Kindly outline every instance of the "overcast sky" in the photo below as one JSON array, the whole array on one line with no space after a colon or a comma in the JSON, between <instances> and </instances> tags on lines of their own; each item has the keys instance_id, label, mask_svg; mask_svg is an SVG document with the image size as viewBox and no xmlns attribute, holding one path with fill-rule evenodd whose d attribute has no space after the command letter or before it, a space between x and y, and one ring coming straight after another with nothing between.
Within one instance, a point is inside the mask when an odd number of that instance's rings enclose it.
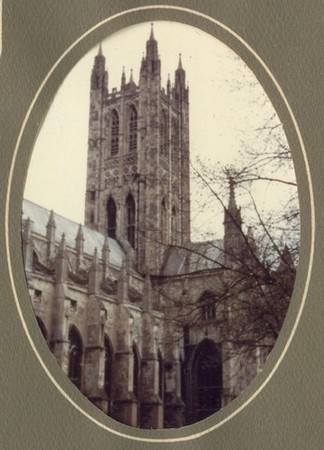
<instances>
[{"instance_id":1,"label":"overcast sky","mask_svg":"<svg viewBox=\"0 0 324 450\"><path fill-rule=\"evenodd\" d=\"M191 161L195 166L197 156L211 167L217 162L228 164L234 160L238 152L251 137L249 133L259 126L263 119L272 114L272 107L263 90L252 73L234 52L210 35L196 28L175 22L154 22L154 30L161 60L162 86L166 86L168 74L174 79L174 72L178 65L179 53L182 53L182 62L190 90L190 143ZM25 198L39 204L79 223L83 223L85 190L88 130L90 77L94 58L98 50L97 45L76 65L66 78L57 93L40 131L33 153L26 181ZM142 23L124 29L110 36L101 43L109 74L109 91L114 87L120 88L121 73L124 65L127 79L132 68L134 80L138 84L140 63L151 28L150 23ZM201 198L196 195L192 200L192 230L200 230L193 235L195 239L200 238L201 232L211 233L210 237L222 237L223 212L209 205L205 214L198 213ZM274 195L266 190L259 193L260 209L272 202ZM191 185L192 192L197 192L197 186Z\"/></svg>"}]
</instances>

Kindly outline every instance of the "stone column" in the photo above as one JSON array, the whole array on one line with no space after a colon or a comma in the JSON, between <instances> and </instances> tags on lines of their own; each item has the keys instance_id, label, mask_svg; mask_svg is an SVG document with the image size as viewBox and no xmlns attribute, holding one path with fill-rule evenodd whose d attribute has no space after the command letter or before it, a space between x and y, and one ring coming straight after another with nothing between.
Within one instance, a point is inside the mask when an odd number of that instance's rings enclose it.
<instances>
[{"instance_id":1,"label":"stone column","mask_svg":"<svg viewBox=\"0 0 324 450\"><path fill-rule=\"evenodd\" d=\"M180 336L175 330L170 338L174 343L170 345L169 350L166 354L165 371L165 388L164 411L165 427L167 428L183 426L185 423L184 411L185 405L181 396L181 367L179 347L179 342Z\"/></svg>"},{"instance_id":2,"label":"stone column","mask_svg":"<svg viewBox=\"0 0 324 450\"><path fill-rule=\"evenodd\" d=\"M53 332L51 339L52 351L63 371L68 375L69 361L69 345L67 324L69 313L70 301L66 299L66 293L67 289L66 284L67 268L65 235L63 234L60 244L55 267L55 277L56 281L53 302L52 308L53 312L52 319L52 328Z\"/></svg>"},{"instance_id":3,"label":"stone column","mask_svg":"<svg viewBox=\"0 0 324 450\"><path fill-rule=\"evenodd\" d=\"M107 318L105 308L101 305L93 294L89 298L86 309L87 321L87 328L86 345L84 361L84 373L83 392L96 406L106 413L109 413L109 400L104 389L105 369L104 327L105 322Z\"/></svg>"},{"instance_id":4,"label":"stone column","mask_svg":"<svg viewBox=\"0 0 324 450\"><path fill-rule=\"evenodd\" d=\"M123 423L134 427L138 426L138 401L133 391L134 373L134 364L132 346L132 342L133 318L124 303L128 297L129 283L129 267L124 261L118 284L118 302L116 316L116 336L117 340L113 371L113 398L112 417Z\"/></svg>"},{"instance_id":5,"label":"stone column","mask_svg":"<svg viewBox=\"0 0 324 450\"><path fill-rule=\"evenodd\" d=\"M158 351L156 339L157 330L152 319L152 288L149 274L146 277L143 295L144 302L143 306L144 310L143 315L143 354L141 368L141 415L140 426L143 428L163 428L163 404L162 400L159 396L159 368Z\"/></svg>"}]
</instances>

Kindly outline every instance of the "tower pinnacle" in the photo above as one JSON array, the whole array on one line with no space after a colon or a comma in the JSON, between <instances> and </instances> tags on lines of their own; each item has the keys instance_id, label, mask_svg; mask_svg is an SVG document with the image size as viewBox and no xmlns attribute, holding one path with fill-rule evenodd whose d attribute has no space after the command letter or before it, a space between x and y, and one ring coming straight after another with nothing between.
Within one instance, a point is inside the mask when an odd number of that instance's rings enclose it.
<instances>
[{"instance_id":1,"label":"tower pinnacle","mask_svg":"<svg viewBox=\"0 0 324 450\"><path fill-rule=\"evenodd\" d=\"M94 59L94 63L91 76L91 90L99 90L108 91L108 73L105 67L105 58L102 52L102 43L99 44L98 52Z\"/></svg>"},{"instance_id":2,"label":"tower pinnacle","mask_svg":"<svg viewBox=\"0 0 324 450\"><path fill-rule=\"evenodd\" d=\"M147 62L154 62L154 63L159 60L158 53L158 47L157 42L154 37L153 26L153 22L151 25L151 29L150 36L146 44L146 58Z\"/></svg>"},{"instance_id":3,"label":"tower pinnacle","mask_svg":"<svg viewBox=\"0 0 324 450\"><path fill-rule=\"evenodd\" d=\"M231 212L235 212L237 211L237 207L236 203L234 186L235 184L234 180L232 176L229 176L229 198L228 211Z\"/></svg>"},{"instance_id":4,"label":"tower pinnacle","mask_svg":"<svg viewBox=\"0 0 324 450\"><path fill-rule=\"evenodd\" d=\"M154 40L154 30L153 29L154 25L155 24L151 23L151 27L150 40Z\"/></svg>"},{"instance_id":5,"label":"tower pinnacle","mask_svg":"<svg viewBox=\"0 0 324 450\"><path fill-rule=\"evenodd\" d=\"M180 52L179 55L178 69L181 69L179 70L183 69L182 64L181 56L182 56Z\"/></svg>"}]
</instances>

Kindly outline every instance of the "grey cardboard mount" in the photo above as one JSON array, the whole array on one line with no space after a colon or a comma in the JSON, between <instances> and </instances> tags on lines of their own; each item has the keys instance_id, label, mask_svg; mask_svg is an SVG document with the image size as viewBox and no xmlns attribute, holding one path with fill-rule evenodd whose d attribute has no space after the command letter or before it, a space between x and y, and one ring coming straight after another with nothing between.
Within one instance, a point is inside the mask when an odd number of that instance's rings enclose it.
<instances>
[{"instance_id":1,"label":"grey cardboard mount","mask_svg":"<svg viewBox=\"0 0 324 450\"><path fill-rule=\"evenodd\" d=\"M324 438L323 419L324 390L323 385L324 361L322 353L324 338L324 305L322 293L324 242L323 192L324 92L323 86L324 2L315 0L256 1L252 0L164 1L162 5L155 1L71 0L67 2L48 0L30 0L26 2L2 0L2 52L0 60L1 148L0 208L1 274L0 355L1 410L0 449L46 450L51 449L147 449L151 448L200 449L320 449ZM239 54L252 69L268 93L282 120L293 152L300 197L302 227L300 265L290 311L263 380L273 372L267 384L255 395L260 385L257 381L236 401L208 421L209 433L204 422L177 430L138 430L119 424L106 417L92 405L66 380L57 375L55 365L44 343L36 332L36 325L27 292L20 247L20 208L28 165L37 133L57 88L76 61L103 37L134 23L156 20L173 20L197 26L222 40ZM220 27L215 20L229 28L246 42L267 65L290 106L285 105L268 73L240 40ZM48 82L42 87L43 81L56 62L71 45L92 28L92 32L78 42L54 69ZM60 391L44 369L43 365L61 381ZM26 327L35 338L30 341L27 336ZM42 362L36 357L35 348L42 357ZM29 110L28 123L24 124Z\"/></svg>"}]
</instances>

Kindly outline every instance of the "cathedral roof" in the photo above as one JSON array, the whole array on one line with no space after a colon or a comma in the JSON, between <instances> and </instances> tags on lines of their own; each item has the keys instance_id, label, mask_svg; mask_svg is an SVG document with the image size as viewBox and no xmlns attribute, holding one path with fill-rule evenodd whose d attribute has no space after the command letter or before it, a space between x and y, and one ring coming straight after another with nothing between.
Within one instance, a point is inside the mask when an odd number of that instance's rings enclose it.
<instances>
[{"instance_id":1,"label":"cathedral roof","mask_svg":"<svg viewBox=\"0 0 324 450\"><path fill-rule=\"evenodd\" d=\"M222 268L224 264L223 239L197 243L189 243L181 247L171 247L167 250L164 263L162 268L161 275L172 276L192 273L204 270Z\"/></svg>"},{"instance_id":2,"label":"cathedral roof","mask_svg":"<svg viewBox=\"0 0 324 450\"><path fill-rule=\"evenodd\" d=\"M22 220L31 219L33 223L33 232L45 237L46 235L46 226L48 223L51 212L47 209L32 202L24 198L23 205L23 211ZM79 232L80 224L77 223L69 219L54 213L55 227L55 240L59 245L64 232L66 245L74 249L75 247L75 240ZM92 256L97 248L98 252L101 252L105 242L105 236L102 234L83 225L84 251L85 253ZM124 255L121 247L116 240L108 237L109 252L109 263L119 268L122 266Z\"/></svg>"}]
</instances>

